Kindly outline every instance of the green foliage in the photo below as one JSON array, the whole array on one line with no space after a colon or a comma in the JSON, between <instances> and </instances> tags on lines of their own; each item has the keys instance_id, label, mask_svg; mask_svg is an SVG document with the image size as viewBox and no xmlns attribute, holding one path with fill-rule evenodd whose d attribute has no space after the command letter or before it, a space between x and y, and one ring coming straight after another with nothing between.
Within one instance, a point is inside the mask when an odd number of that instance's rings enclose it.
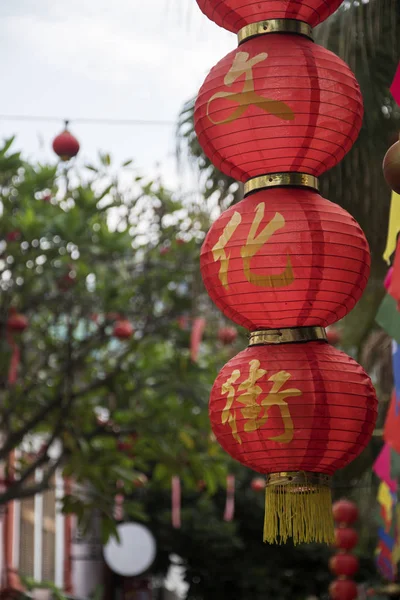
<instances>
[{"instance_id":1,"label":"green foliage","mask_svg":"<svg viewBox=\"0 0 400 600\"><path fill-rule=\"evenodd\" d=\"M2 434L0 459L6 459L13 448L24 449L14 477L10 471L7 490L0 494L0 502L31 495L50 485L57 467L75 483L64 499L64 511L76 513L85 527L94 508L102 514L104 540L114 530L113 507L118 481L123 483L124 494L133 496L126 506L126 513L135 519L146 519L135 484L140 473L154 474L154 482L169 488L172 474L181 476L186 486L196 487L198 481L205 478L214 491L224 481L226 457L210 435L207 411L208 394L216 372L215 332L205 341L198 365L191 362L189 348L190 328L181 330L177 319L197 309L192 295L198 279L197 259L203 228L194 214L158 183L144 182L128 167L114 169L109 155L100 155L100 163L81 173L60 167L27 164L18 153L11 154L12 140L0 151L0 194L2 213L0 224L0 423ZM118 314L132 324L135 334L128 340L118 340L112 333ZM29 319L29 327L22 333L10 332L6 325L12 309ZM13 344L20 347L19 375L15 386L8 381ZM43 472L42 482L35 482L32 475L39 466ZM212 345L215 354L206 351Z\"/></svg>"}]
</instances>

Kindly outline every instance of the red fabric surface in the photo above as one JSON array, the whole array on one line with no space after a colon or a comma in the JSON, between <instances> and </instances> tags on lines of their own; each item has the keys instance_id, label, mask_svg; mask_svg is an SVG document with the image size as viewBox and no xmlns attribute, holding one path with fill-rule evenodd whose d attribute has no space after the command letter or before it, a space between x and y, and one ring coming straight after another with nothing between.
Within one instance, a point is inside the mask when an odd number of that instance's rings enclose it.
<instances>
[{"instance_id":1,"label":"red fabric surface","mask_svg":"<svg viewBox=\"0 0 400 600\"><path fill-rule=\"evenodd\" d=\"M389 294L398 302L400 302L400 237L397 243L394 261L393 268L390 279L389 284Z\"/></svg>"},{"instance_id":2,"label":"red fabric surface","mask_svg":"<svg viewBox=\"0 0 400 600\"><path fill-rule=\"evenodd\" d=\"M356 600L358 596L358 591L357 586L355 582L351 580L336 580L331 584L329 588L330 598L333 600Z\"/></svg>"},{"instance_id":3,"label":"red fabric surface","mask_svg":"<svg viewBox=\"0 0 400 600\"><path fill-rule=\"evenodd\" d=\"M350 577L355 575L359 569L359 562L357 558L351 554L343 553L345 554L339 554L332 557L329 562L329 566L331 571L336 575L341 576L345 576Z\"/></svg>"},{"instance_id":4,"label":"red fabric surface","mask_svg":"<svg viewBox=\"0 0 400 600\"><path fill-rule=\"evenodd\" d=\"M397 391L393 390L390 404L385 423L384 428L384 439L395 452L400 453L400 438L399 434L400 428L400 415L397 408L398 401L396 397L396 392Z\"/></svg>"},{"instance_id":5,"label":"red fabric surface","mask_svg":"<svg viewBox=\"0 0 400 600\"><path fill-rule=\"evenodd\" d=\"M200 90L195 107L195 129L201 146L212 163L225 174L241 181L260 175L276 172L302 172L318 176L337 164L351 148L361 128L363 113L362 99L357 81L349 68L339 57L303 36L289 34L272 34L248 40L221 60L211 71Z\"/></svg>"},{"instance_id":6,"label":"red fabric surface","mask_svg":"<svg viewBox=\"0 0 400 600\"><path fill-rule=\"evenodd\" d=\"M349 550L353 549L357 545L358 541L358 534L356 530L351 528L344 527L342 528L335 528L335 546L340 549Z\"/></svg>"},{"instance_id":7,"label":"red fabric surface","mask_svg":"<svg viewBox=\"0 0 400 600\"><path fill-rule=\"evenodd\" d=\"M333 504L332 510L334 519L337 523L349 525L354 523L358 519L359 513L357 505L353 502L345 499L341 499Z\"/></svg>"},{"instance_id":8,"label":"red fabric surface","mask_svg":"<svg viewBox=\"0 0 400 600\"><path fill-rule=\"evenodd\" d=\"M361 296L368 280L370 260L368 244L361 229L354 219L339 206L324 199L316 192L306 189L274 188L253 194L223 213L209 231L201 251L201 270L206 289L215 304L227 317L250 330L269 328L309 326L327 326L344 317L355 305ZM237 225L229 239L226 228L231 223ZM250 262L242 257L247 251L251 254ZM271 235L271 221L277 224ZM263 275L272 279L259 280ZM261 239L265 229L267 235ZM251 235L252 225L256 228Z\"/></svg>"},{"instance_id":9,"label":"red fabric surface","mask_svg":"<svg viewBox=\"0 0 400 600\"><path fill-rule=\"evenodd\" d=\"M221 446L235 459L252 469L261 473L285 471L306 471L330 474L355 459L370 441L377 415L377 401L374 388L367 374L353 359L325 342L310 342L306 344L289 344L249 347L228 362L217 377L211 393L209 411L212 429Z\"/></svg>"},{"instance_id":10,"label":"red fabric surface","mask_svg":"<svg viewBox=\"0 0 400 600\"><path fill-rule=\"evenodd\" d=\"M301 20L315 26L324 20L340 6L343 0L245 0L197 0L199 6L203 13L218 25L236 33L247 24L269 19L292 19Z\"/></svg>"}]
</instances>

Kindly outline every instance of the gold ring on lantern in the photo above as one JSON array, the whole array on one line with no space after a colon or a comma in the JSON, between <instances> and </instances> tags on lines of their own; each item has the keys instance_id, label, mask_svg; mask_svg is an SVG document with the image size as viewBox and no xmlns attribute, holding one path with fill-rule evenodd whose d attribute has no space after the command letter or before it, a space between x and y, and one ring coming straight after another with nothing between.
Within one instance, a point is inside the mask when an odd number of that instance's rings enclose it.
<instances>
[{"instance_id":1,"label":"gold ring on lantern","mask_svg":"<svg viewBox=\"0 0 400 600\"><path fill-rule=\"evenodd\" d=\"M264 345L282 344L315 341L327 341L327 337L325 329L322 327L300 327L298 328L294 328L262 330L255 331L250 334L249 346Z\"/></svg>"},{"instance_id":2,"label":"gold ring on lantern","mask_svg":"<svg viewBox=\"0 0 400 600\"><path fill-rule=\"evenodd\" d=\"M263 35L274 33L291 33L305 36L312 40L313 40L312 29L308 23L293 19L271 19L250 24L242 28L238 33L238 39L239 45L249 39Z\"/></svg>"},{"instance_id":3,"label":"gold ring on lantern","mask_svg":"<svg viewBox=\"0 0 400 600\"><path fill-rule=\"evenodd\" d=\"M334 529L331 500L331 476L324 474L301 471L299 472L280 472L267 475L266 486L266 500L264 530L264 541L271 543L277 542L284 543L291 537L295 544L304 541L308 542L314 540L318 542L333 543L334 539Z\"/></svg>"},{"instance_id":4,"label":"gold ring on lantern","mask_svg":"<svg viewBox=\"0 0 400 600\"><path fill-rule=\"evenodd\" d=\"M283 172L279 173L272 173L252 178L244 184L244 196L246 196L260 190L273 187L307 187L315 189L317 192L319 189L319 182L317 177L308 174L293 172Z\"/></svg>"}]
</instances>

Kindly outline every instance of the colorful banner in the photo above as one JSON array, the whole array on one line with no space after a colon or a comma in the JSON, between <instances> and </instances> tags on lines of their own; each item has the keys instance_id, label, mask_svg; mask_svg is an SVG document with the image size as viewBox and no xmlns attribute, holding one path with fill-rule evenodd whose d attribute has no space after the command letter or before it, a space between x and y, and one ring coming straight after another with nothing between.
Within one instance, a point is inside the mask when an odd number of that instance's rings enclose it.
<instances>
[{"instance_id":1,"label":"colorful banner","mask_svg":"<svg viewBox=\"0 0 400 600\"><path fill-rule=\"evenodd\" d=\"M400 63L399 63L394 79L390 88L390 91L394 99L399 106L400 106Z\"/></svg>"}]
</instances>

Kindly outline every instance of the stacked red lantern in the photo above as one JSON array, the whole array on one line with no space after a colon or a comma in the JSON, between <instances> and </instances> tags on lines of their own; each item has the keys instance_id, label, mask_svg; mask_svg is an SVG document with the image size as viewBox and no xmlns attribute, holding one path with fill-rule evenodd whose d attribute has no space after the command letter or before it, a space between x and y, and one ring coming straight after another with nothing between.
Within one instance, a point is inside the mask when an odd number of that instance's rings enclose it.
<instances>
[{"instance_id":1,"label":"stacked red lantern","mask_svg":"<svg viewBox=\"0 0 400 600\"><path fill-rule=\"evenodd\" d=\"M358 511L357 507L354 503L347 500L340 500L333 505L333 515L337 525L335 532L335 545L338 550L337 554L331 558L329 565L331 571L339 577L330 585L330 598L333 600L354 600L358 597L357 586L351 577L355 575L359 568L358 558L351 554L351 550L357 545L358 537L356 530L350 527L358 518Z\"/></svg>"},{"instance_id":2,"label":"stacked red lantern","mask_svg":"<svg viewBox=\"0 0 400 600\"><path fill-rule=\"evenodd\" d=\"M352 147L361 127L363 110L359 87L349 67L336 56L311 41L312 28L339 7L339 0L197 0L202 11L219 25L238 33L239 47L214 67L202 86L195 107L195 129L204 152L218 169L244 183L245 199L222 214L209 231L201 251L201 268L205 286L213 301L228 318L250 330L250 347L227 363L214 384L210 401L210 417L214 434L230 455L257 472L267 475L264 537L265 541L333 541L334 534L330 494L330 475L353 460L369 442L376 419L377 399L370 379L356 362L328 344L325 328L345 316L359 300L368 281L370 260L368 244L358 224L346 211L318 195L318 176L338 163Z\"/></svg>"}]
</instances>

